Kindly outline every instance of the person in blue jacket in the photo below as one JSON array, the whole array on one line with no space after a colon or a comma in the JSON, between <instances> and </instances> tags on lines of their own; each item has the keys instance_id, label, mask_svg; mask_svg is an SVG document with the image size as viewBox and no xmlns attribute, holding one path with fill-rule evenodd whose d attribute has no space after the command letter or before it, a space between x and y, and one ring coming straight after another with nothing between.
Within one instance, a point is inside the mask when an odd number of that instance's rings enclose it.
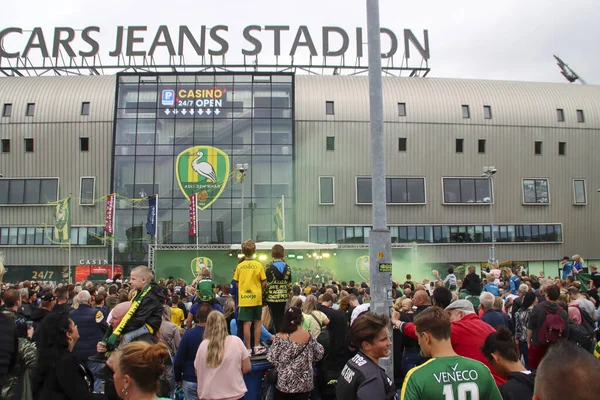
<instances>
[{"instance_id":1,"label":"person in blue jacket","mask_svg":"<svg viewBox=\"0 0 600 400\"><path fill-rule=\"evenodd\" d=\"M509 277L509 289L508 294L512 294L516 295L518 291L518 289L520 285L520 280L518 276L519 275L514 274L514 273L511 268L506 268L505 271L506 273Z\"/></svg>"},{"instance_id":2,"label":"person in blue jacket","mask_svg":"<svg viewBox=\"0 0 600 400\"><path fill-rule=\"evenodd\" d=\"M488 283L484 286L483 291L483 292L487 292L491 293L495 296L500 296L499 288L497 284L495 282L496 277L493 273L489 273L487 276Z\"/></svg>"},{"instance_id":3,"label":"person in blue jacket","mask_svg":"<svg viewBox=\"0 0 600 400\"><path fill-rule=\"evenodd\" d=\"M199 324L195 327L186 331L181 340L174 362L174 377L176 382L180 384L183 390L185 400L198 400L197 389L197 379L195 371L194 363L199 346L202 341L205 329L207 318L209 314L213 310L209 303L200 303L198 307L197 316Z\"/></svg>"},{"instance_id":4,"label":"person in blue jacket","mask_svg":"<svg viewBox=\"0 0 600 400\"><path fill-rule=\"evenodd\" d=\"M579 274L583 268L583 264L584 262L583 258L579 255L578 256L577 254L572 257L573 259L573 269L574 267L573 273L575 274Z\"/></svg>"},{"instance_id":5,"label":"person in blue jacket","mask_svg":"<svg viewBox=\"0 0 600 400\"><path fill-rule=\"evenodd\" d=\"M570 277L573 273L573 265L570 261L569 257L565 256L566 257L563 257L561 262L562 268L561 266L562 271L562 275L561 276L562 280L566 280L569 275Z\"/></svg>"}]
</instances>

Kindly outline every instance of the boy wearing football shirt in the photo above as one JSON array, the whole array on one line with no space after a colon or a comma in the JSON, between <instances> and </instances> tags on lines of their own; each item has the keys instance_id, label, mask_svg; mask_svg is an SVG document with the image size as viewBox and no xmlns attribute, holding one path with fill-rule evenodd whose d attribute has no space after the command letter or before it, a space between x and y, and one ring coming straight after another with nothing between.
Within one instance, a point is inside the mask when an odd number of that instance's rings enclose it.
<instances>
[{"instance_id":1,"label":"boy wearing football shirt","mask_svg":"<svg viewBox=\"0 0 600 400\"><path fill-rule=\"evenodd\" d=\"M424 356L433 357L423 364L412 369L406 375L401 393L401 400L415 400L419 399L430 400L457 400L469 398L476 399L503 400L489 369L483 363L457 355L454 351L450 340L451 334L451 326L449 314L439 307L431 307L421 312L414 320L419 344Z\"/></svg>"},{"instance_id":2,"label":"boy wearing football shirt","mask_svg":"<svg viewBox=\"0 0 600 400\"><path fill-rule=\"evenodd\" d=\"M260 345L260 337L262 324L261 320L262 314L262 290L266 285L266 277L263 265L252 258L256 250L256 245L252 240L248 240L242 243L242 250L245 260L238 264L234 274L234 279L237 283L238 289L239 320L243 322L243 330L244 342L250 356L252 352L250 345L251 336L250 331L253 321L254 323L254 355L259 355L266 352L266 348Z\"/></svg>"}]
</instances>

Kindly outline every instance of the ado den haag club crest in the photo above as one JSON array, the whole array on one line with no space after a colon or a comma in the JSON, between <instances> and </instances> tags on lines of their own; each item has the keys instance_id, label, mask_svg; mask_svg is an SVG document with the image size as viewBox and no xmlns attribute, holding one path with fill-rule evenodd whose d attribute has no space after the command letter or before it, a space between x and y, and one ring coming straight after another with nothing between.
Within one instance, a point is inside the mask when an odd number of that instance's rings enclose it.
<instances>
[{"instance_id":1,"label":"ado den haag club crest","mask_svg":"<svg viewBox=\"0 0 600 400\"><path fill-rule=\"evenodd\" d=\"M196 277L201 272L203 267L208 267L212 274L213 263L212 260L206 257L195 257L191 262L191 270L194 277Z\"/></svg>"},{"instance_id":2,"label":"ado den haag club crest","mask_svg":"<svg viewBox=\"0 0 600 400\"><path fill-rule=\"evenodd\" d=\"M178 155L176 163L177 174L177 178L180 188L188 199L192 194L197 193L197 205L200 210L204 210L210 206L221 194L226 186L230 171L229 157L221 150L217 148L208 146L195 146L185 150Z\"/></svg>"}]
</instances>

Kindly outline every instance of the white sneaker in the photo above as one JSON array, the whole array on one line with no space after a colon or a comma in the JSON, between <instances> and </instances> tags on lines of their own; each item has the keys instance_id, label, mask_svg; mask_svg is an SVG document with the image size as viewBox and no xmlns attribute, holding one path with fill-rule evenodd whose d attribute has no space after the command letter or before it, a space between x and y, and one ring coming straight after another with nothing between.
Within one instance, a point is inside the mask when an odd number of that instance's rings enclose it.
<instances>
[{"instance_id":1,"label":"white sneaker","mask_svg":"<svg viewBox=\"0 0 600 400\"><path fill-rule=\"evenodd\" d=\"M263 346L259 345L254 347L254 355L261 355L267 352L267 349Z\"/></svg>"}]
</instances>

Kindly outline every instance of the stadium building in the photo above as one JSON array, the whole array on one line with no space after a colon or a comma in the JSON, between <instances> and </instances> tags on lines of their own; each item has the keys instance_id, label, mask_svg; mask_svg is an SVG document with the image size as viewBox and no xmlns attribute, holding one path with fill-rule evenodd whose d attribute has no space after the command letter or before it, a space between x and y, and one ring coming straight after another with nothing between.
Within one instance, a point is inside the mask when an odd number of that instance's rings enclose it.
<instances>
[{"instance_id":1,"label":"stadium building","mask_svg":"<svg viewBox=\"0 0 600 400\"><path fill-rule=\"evenodd\" d=\"M161 275L190 276L199 263L213 265L217 277L228 278L236 262L231 245L250 237L258 242L279 240L312 242L288 252L298 273L359 280L369 278L366 260L371 217L371 200L368 78L364 76L322 76L287 73L204 73L122 73L112 76L13 77L0 79L0 250L6 257L7 281L30 279L53 281L107 278L114 265L125 274L132 266L151 263ZM588 264L599 259L600 171L600 87L589 85L426 78L387 77L383 79L388 215L393 245L394 278L403 281L406 272L418 279L431 276L431 270L474 263L485 266L492 238L490 207L492 201L496 257L502 265L521 266L536 274L543 270L554 277L561 257L580 253ZM196 226L190 226L190 195L196 196ZM151 200L156 200L156 224L149 223L148 212ZM57 211L69 213L68 223L57 224ZM485 167L495 166L493 178L481 176ZM106 213L107 201L113 201L110 215Z\"/></svg>"}]
</instances>

